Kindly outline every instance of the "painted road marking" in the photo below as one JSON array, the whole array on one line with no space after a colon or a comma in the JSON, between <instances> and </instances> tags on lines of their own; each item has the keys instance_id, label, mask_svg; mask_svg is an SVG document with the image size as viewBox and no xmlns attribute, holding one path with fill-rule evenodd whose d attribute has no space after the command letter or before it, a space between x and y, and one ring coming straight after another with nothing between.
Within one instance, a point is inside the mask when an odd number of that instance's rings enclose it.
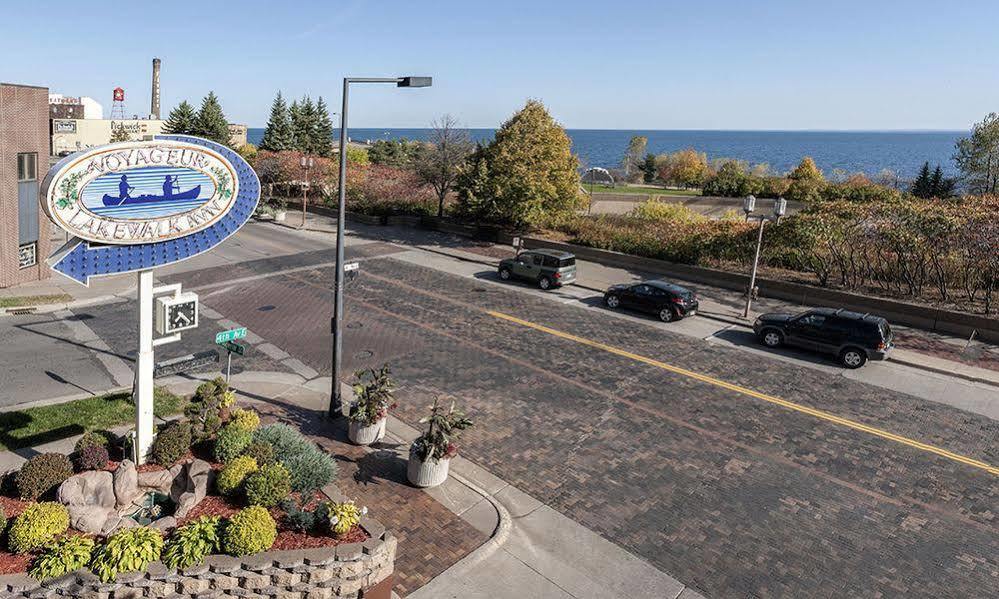
<instances>
[{"instance_id":1,"label":"painted road marking","mask_svg":"<svg viewBox=\"0 0 999 599\"><path fill-rule=\"evenodd\" d=\"M609 345L554 329L499 312L487 310L488 314L494 317L584 345L624 357L715 386L757 399L823 420L889 440L983 470L994 475L999 475L999 467L928 444L820 410L762 393L718 379L637 354Z\"/></svg>"}]
</instances>

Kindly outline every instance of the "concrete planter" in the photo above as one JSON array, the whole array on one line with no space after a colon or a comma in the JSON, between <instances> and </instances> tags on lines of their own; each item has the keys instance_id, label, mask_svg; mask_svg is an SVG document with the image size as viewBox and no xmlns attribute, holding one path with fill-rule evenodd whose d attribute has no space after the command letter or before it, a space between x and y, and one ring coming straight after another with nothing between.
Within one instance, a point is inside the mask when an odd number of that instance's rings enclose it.
<instances>
[{"instance_id":1,"label":"concrete planter","mask_svg":"<svg viewBox=\"0 0 999 599\"><path fill-rule=\"evenodd\" d=\"M383 418L376 423L369 425L353 421L349 421L348 436L351 442L357 445L369 445L382 439L385 435L387 418Z\"/></svg>"},{"instance_id":2,"label":"concrete planter","mask_svg":"<svg viewBox=\"0 0 999 599\"><path fill-rule=\"evenodd\" d=\"M415 486L424 488L438 486L444 482L448 477L450 457L439 460L429 460L425 462L410 454L407 467L407 475L409 482Z\"/></svg>"},{"instance_id":3,"label":"concrete planter","mask_svg":"<svg viewBox=\"0 0 999 599\"><path fill-rule=\"evenodd\" d=\"M87 570L80 570L61 577L40 582L24 574L0 575L0 597L24 599L39 597L176 597L181 598L254 596L272 599L287 597L332 597L358 599L390 599L397 541L376 519L363 518L361 524L371 537L364 542L312 549L272 551L245 557L210 555L204 564L181 570L168 569L160 562L152 562L144 571L120 574L114 582L103 583Z\"/></svg>"},{"instance_id":4,"label":"concrete planter","mask_svg":"<svg viewBox=\"0 0 999 599\"><path fill-rule=\"evenodd\" d=\"M285 222L287 214L287 210L279 210L274 213L273 220L276 222Z\"/></svg>"}]
</instances>

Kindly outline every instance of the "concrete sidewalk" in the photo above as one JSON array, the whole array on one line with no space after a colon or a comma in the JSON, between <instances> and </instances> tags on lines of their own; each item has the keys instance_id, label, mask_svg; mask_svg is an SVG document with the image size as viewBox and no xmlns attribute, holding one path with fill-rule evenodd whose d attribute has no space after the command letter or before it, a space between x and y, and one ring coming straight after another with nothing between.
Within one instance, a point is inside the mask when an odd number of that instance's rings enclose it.
<instances>
[{"instance_id":1,"label":"concrete sidewalk","mask_svg":"<svg viewBox=\"0 0 999 599\"><path fill-rule=\"evenodd\" d=\"M641 599L696 599L703 596L641 559L568 518L459 455L451 463L451 475L442 486L421 491L486 536L486 542L408 596L420 599L462 598L571 599L601 599L609 597L633 597ZM264 413L282 405L323 413L328 403L330 378L324 377L307 380L291 373L247 372L233 376L232 383L238 394L240 405L253 407ZM394 417L390 417L386 442L364 449L368 454L392 452L398 460L406 460L409 444L420 432ZM79 435L15 452L0 452L0 472L18 468L26 459L45 451L71 452ZM179 395L190 395L208 375L203 377L179 376L157 381ZM116 429L119 434L133 428L126 424Z\"/></svg>"}]
</instances>

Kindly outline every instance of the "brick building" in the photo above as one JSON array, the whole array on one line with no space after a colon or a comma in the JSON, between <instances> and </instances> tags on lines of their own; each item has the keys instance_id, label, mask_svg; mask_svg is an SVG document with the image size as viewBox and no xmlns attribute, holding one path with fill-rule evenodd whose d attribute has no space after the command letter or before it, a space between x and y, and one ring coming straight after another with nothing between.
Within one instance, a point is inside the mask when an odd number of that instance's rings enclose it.
<instances>
[{"instance_id":1,"label":"brick building","mask_svg":"<svg viewBox=\"0 0 999 599\"><path fill-rule=\"evenodd\" d=\"M50 253L49 222L40 207L38 196L41 181L48 170L49 158L49 107L48 88L0 83L0 288L47 278L50 270L44 261Z\"/></svg>"}]
</instances>

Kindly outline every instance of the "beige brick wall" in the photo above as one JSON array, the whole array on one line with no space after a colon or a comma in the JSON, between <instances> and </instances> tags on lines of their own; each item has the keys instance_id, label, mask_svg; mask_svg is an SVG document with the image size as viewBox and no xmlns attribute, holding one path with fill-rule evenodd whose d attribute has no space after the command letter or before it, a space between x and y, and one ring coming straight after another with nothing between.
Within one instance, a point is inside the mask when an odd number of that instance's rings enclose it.
<instances>
[{"instance_id":1,"label":"beige brick wall","mask_svg":"<svg viewBox=\"0 0 999 599\"><path fill-rule=\"evenodd\" d=\"M50 228L48 219L41 210L39 203L35 204L39 219L39 238L37 252L38 265L22 269L18 269L18 210L17 153L37 152L37 171L39 186L48 168L49 159L48 102L48 89L44 88L0 83L0 288L47 278L50 273L45 261L51 251L49 236Z\"/></svg>"}]
</instances>

